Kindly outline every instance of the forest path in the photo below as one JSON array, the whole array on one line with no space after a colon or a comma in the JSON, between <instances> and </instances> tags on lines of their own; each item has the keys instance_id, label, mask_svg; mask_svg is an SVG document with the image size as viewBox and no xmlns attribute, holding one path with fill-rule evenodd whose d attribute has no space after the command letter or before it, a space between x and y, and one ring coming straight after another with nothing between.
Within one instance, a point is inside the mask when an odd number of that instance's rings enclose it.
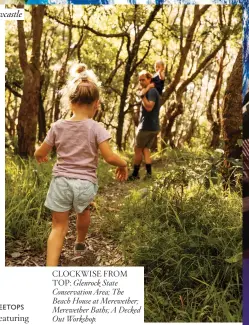
<instances>
[{"instance_id":1,"label":"forest path","mask_svg":"<svg viewBox=\"0 0 249 325\"><path fill-rule=\"evenodd\" d=\"M74 251L74 244L76 236L76 218L74 213L70 215L69 222L69 230L64 243L60 260L60 266L120 266L125 264L125 259L122 252L118 246L117 240L112 236L102 230L102 222L107 214L118 214L123 205L123 199L129 195L134 190L147 187L150 183L150 181L145 181L141 180L132 182L125 182L121 183L114 180L110 181L107 185L101 187L97 196L96 203L94 211L91 211L91 221L90 230L87 236L86 241L88 248L83 256L75 256ZM11 251L11 254L6 254L6 266L45 266L46 262L46 248L44 247L44 253L37 253L37 251L33 250L31 245L28 245L20 240L15 240L15 247L6 247L6 251Z\"/></svg>"},{"instance_id":2,"label":"forest path","mask_svg":"<svg viewBox=\"0 0 249 325\"><path fill-rule=\"evenodd\" d=\"M113 181L99 190L96 200L94 211L91 211L91 223L88 235L87 234L86 242L88 246L88 249L84 255L79 257L75 256L73 251L74 241L75 243L76 227L75 222L76 220L75 215L70 218L70 228L63 250L61 261L62 266L118 266L125 265L125 260L122 252L118 246L117 242L114 238L114 236L110 236L107 232L103 231L102 224L103 220L105 219L107 214L118 214L122 208L123 200L133 189L138 187L140 184L130 183L131 182L120 183L116 181Z\"/></svg>"}]
</instances>

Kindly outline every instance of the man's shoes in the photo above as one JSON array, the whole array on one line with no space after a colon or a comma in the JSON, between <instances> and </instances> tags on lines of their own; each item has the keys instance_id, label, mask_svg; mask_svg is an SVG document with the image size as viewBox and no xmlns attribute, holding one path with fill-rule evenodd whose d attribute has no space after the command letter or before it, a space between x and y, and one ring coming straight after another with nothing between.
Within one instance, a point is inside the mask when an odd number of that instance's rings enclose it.
<instances>
[{"instance_id":1,"label":"man's shoes","mask_svg":"<svg viewBox=\"0 0 249 325\"><path fill-rule=\"evenodd\" d=\"M153 179L152 178L152 175L147 173L144 177L143 179L144 181L149 180Z\"/></svg>"},{"instance_id":2,"label":"man's shoes","mask_svg":"<svg viewBox=\"0 0 249 325\"><path fill-rule=\"evenodd\" d=\"M140 178L140 176L139 175L135 176L134 175L130 175L127 180L128 181L133 181L141 179Z\"/></svg>"}]
</instances>

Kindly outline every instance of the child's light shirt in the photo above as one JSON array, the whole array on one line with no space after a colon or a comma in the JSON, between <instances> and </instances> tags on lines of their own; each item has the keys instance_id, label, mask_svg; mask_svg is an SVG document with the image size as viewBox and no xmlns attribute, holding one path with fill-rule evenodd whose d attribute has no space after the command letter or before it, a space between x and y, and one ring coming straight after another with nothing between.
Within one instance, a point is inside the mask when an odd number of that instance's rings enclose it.
<instances>
[{"instance_id":1,"label":"child's light shirt","mask_svg":"<svg viewBox=\"0 0 249 325\"><path fill-rule=\"evenodd\" d=\"M57 161L53 169L53 176L62 176L72 178L83 179L88 180L94 183L97 183L97 177L96 173L98 161L98 144L111 138L109 132L99 123L91 119L86 120L77 121L65 120L59 120L53 123L44 141L51 146L55 146L57 153Z\"/></svg>"}]
</instances>

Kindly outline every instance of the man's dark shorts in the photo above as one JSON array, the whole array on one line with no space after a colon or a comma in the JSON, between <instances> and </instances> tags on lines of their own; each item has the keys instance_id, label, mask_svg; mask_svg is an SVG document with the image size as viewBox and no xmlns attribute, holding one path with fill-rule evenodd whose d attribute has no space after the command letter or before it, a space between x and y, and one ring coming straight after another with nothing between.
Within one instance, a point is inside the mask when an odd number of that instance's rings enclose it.
<instances>
[{"instance_id":1,"label":"man's dark shorts","mask_svg":"<svg viewBox=\"0 0 249 325\"><path fill-rule=\"evenodd\" d=\"M137 135L136 138L135 142L135 146L139 148L146 148L151 149L152 146L156 137L159 132L160 131L146 131L140 130Z\"/></svg>"}]
</instances>

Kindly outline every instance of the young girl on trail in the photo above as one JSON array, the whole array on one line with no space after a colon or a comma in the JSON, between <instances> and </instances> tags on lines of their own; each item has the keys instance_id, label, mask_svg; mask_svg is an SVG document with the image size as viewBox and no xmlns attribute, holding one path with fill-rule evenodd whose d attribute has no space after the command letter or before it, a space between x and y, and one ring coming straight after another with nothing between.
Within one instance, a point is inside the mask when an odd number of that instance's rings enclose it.
<instances>
[{"instance_id":1,"label":"young girl on trail","mask_svg":"<svg viewBox=\"0 0 249 325\"><path fill-rule=\"evenodd\" d=\"M53 168L53 177L47 195L45 206L52 210L52 230L49 236L47 246L47 266L57 266L58 264L65 236L68 230L68 220L70 209L73 207L77 214L77 220L76 224L77 232L77 236L75 246L75 253L80 254L84 252L86 248L84 241L87 233L90 222L90 213L89 206L98 191L96 172L98 161L98 151L99 149L105 161L110 164L118 167L116 170L116 176L117 180L122 181L126 180L128 175L127 163L112 151L109 144L110 135L106 129L98 123L92 119L98 108L99 104L99 92L95 75L91 70L86 70L86 66L80 64L76 70L77 75L68 85L65 89L73 115L70 119L56 121L51 127L43 143L35 152L35 157L38 163L46 162L48 159L47 155L55 145L57 153L57 161Z\"/></svg>"},{"instance_id":2,"label":"young girl on trail","mask_svg":"<svg viewBox=\"0 0 249 325\"><path fill-rule=\"evenodd\" d=\"M144 89L141 92L142 97L144 95L152 88L156 88L158 92L160 95L161 97L164 88L165 74L165 66L163 61L161 60L157 60L155 63L155 73L152 79L150 84Z\"/></svg>"}]
</instances>

